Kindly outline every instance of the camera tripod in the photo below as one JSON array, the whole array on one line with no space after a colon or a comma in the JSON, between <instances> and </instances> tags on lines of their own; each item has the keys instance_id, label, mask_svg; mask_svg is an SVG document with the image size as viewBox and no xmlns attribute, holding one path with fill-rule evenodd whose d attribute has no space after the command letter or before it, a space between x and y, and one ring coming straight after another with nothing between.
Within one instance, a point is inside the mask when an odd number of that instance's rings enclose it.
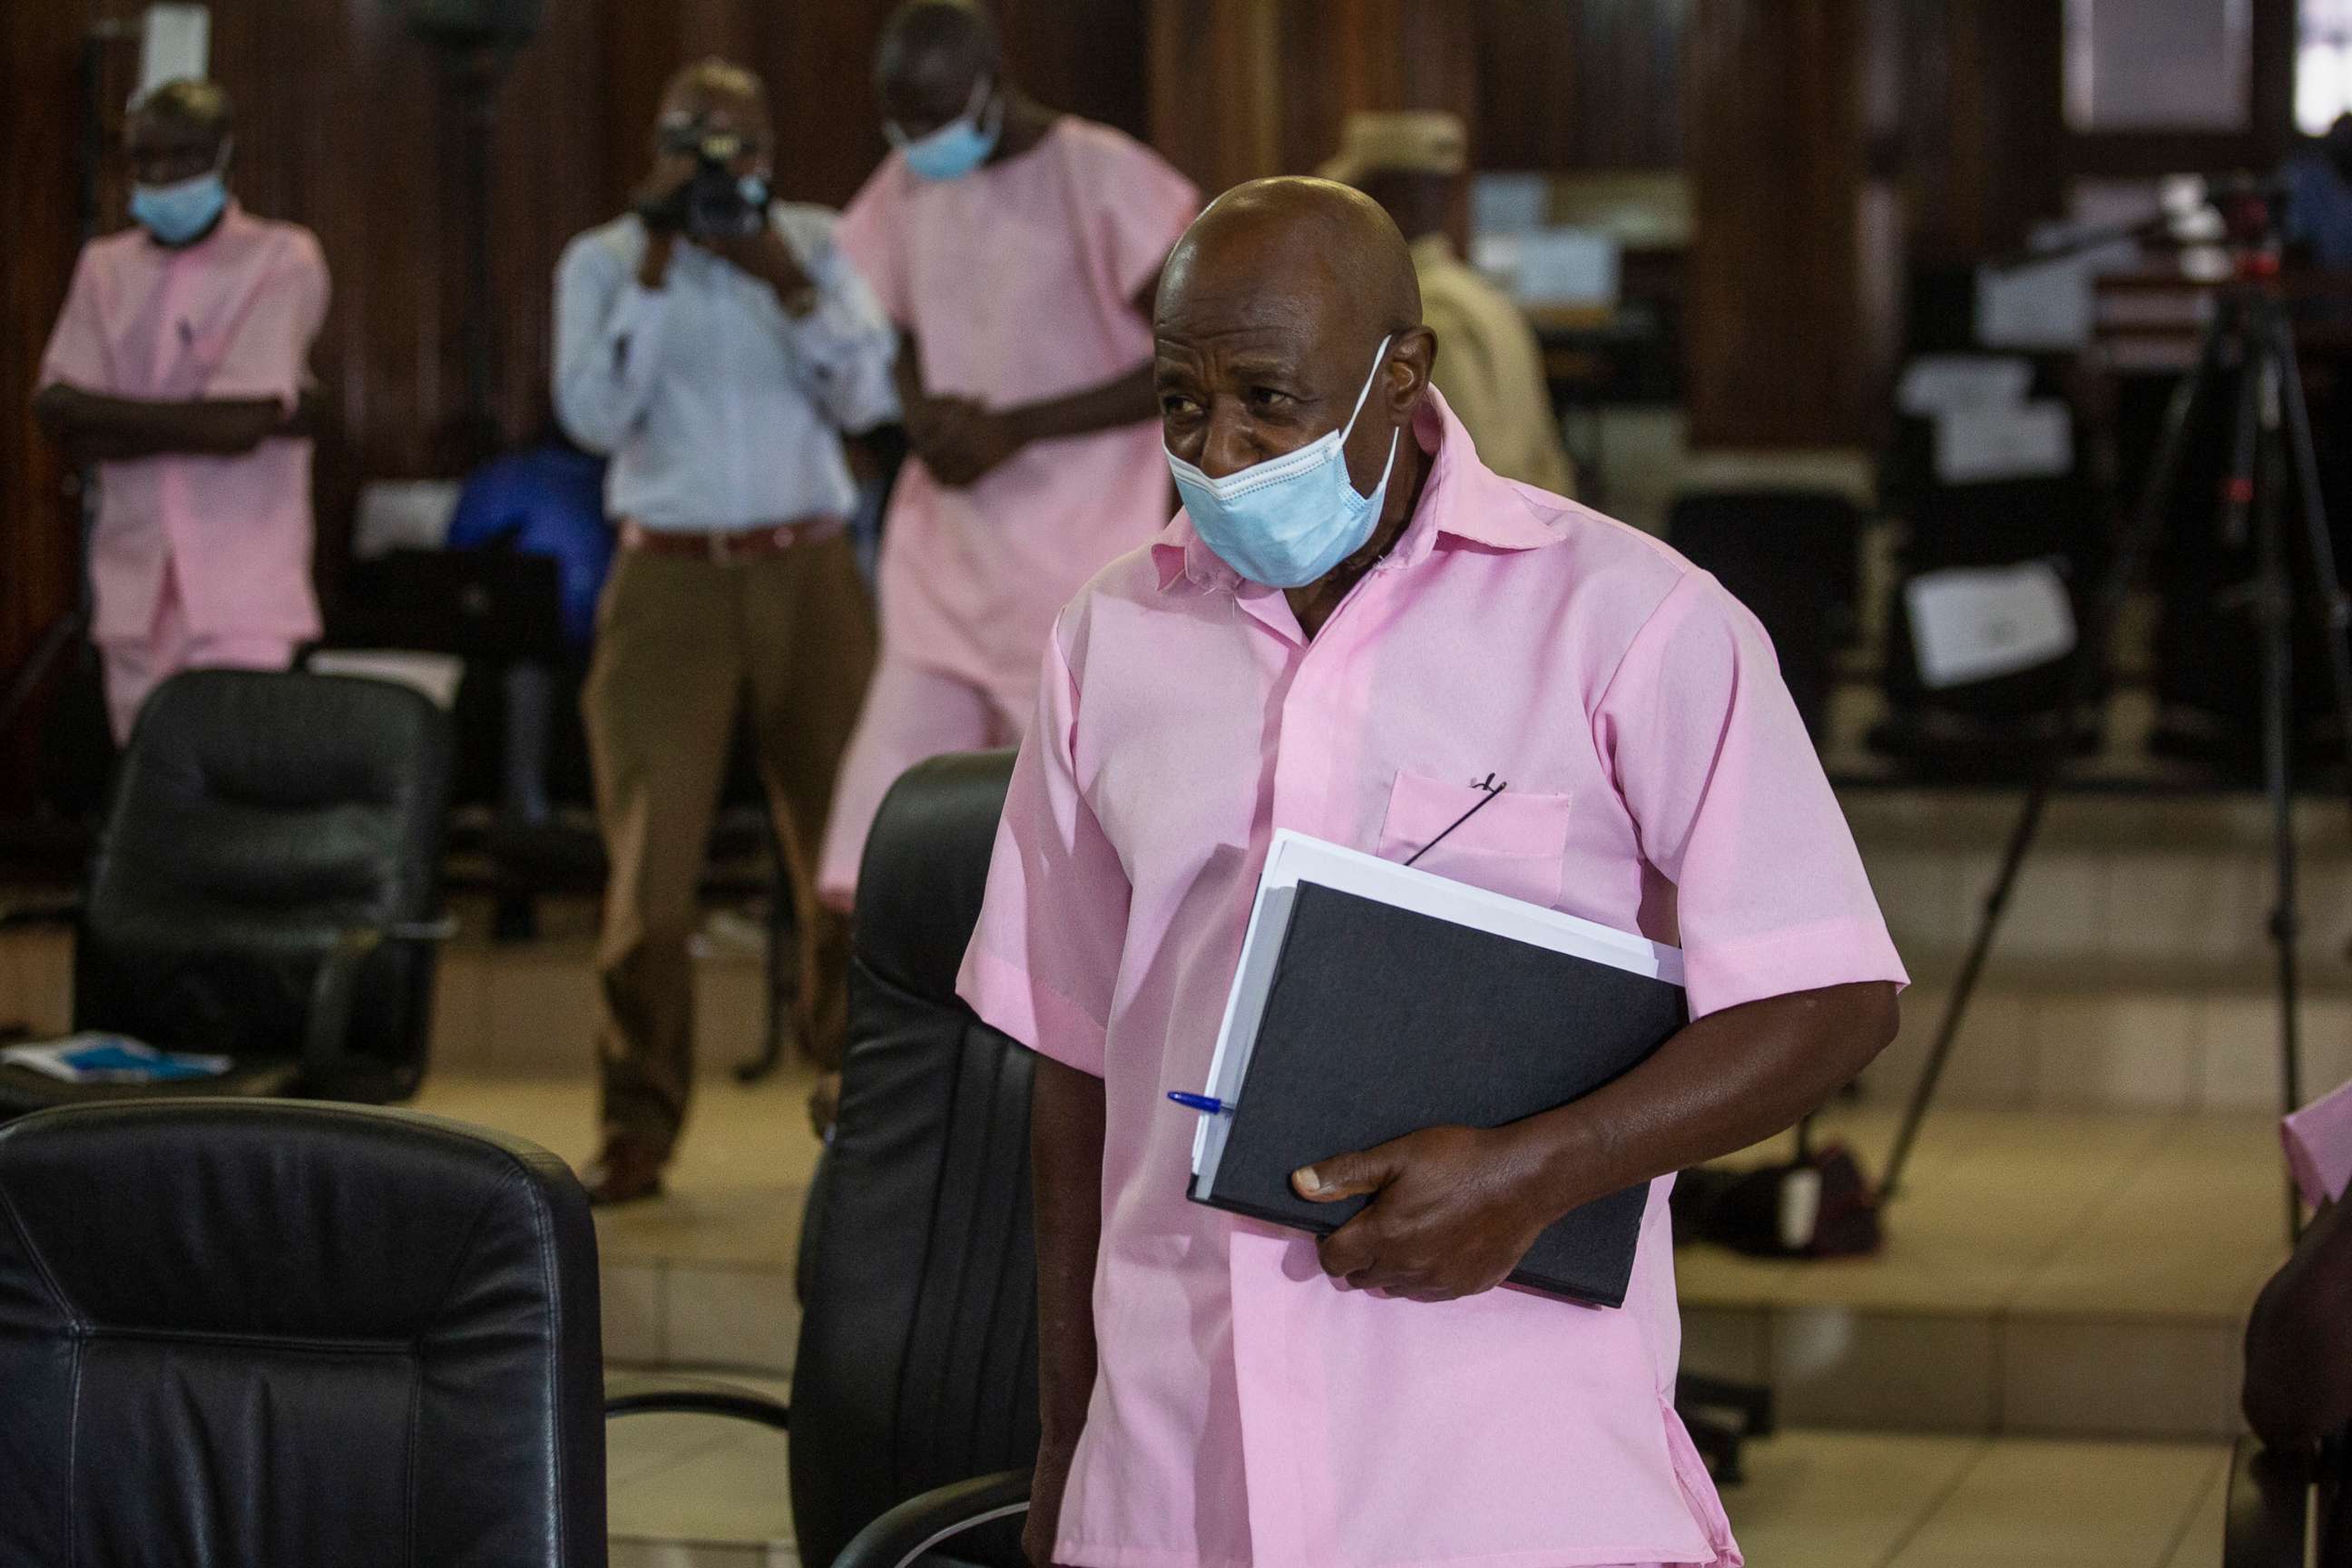
<instances>
[{"instance_id":1,"label":"camera tripod","mask_svg":"<svg viewBox=\"0 0 2352 1568\"><path fill-rule=\"evenodd\" d=\"M2233 279L2217 297L2193 366L2170 395L2148 479L2085 621L2066 706L2041 757L1892 1150L1880 1194L1894 1195L1983 971L2011 892L2036 837L2080 719L2099 690L2100 678L2129 585L2161 530L2179 488L2194 415L2228 369L2239 371L2231 459L2220 499L2222 536L2233 547L2253 544L2253 577L2242 595L2257 632L2262 773L2271 816L2274 903L2267 925L2274 952L2283 1096L2287 1110L2301 1103L2296 828L2294 813L2293 681L2295 575L2282 511L2290 488L2299 505L2307 588L2325 614L2327 671L2345 744L2352 748L2352 619L2336 571L2288 306L2280 288L2276 204L2264 192L2223 208L2237 245ZM2290 1233L2299 1230L2300 1213L2291 1184L2288 1203Z\"/></svg>"}]
</instances>

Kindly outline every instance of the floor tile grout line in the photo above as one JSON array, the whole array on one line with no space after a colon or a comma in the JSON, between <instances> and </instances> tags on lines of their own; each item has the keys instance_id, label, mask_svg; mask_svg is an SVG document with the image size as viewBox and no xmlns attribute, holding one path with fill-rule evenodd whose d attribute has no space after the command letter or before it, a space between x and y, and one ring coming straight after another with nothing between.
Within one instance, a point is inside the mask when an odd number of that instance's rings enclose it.
<instances>
[{"instance_id":1,"label":"floor tile grout line","mask_svg":"<svg viewBox=\"0 0 2352 1568\"><path fill-rule=\"evenodd\" d=\"M2136 1151L2136 1158L2119 1162L2117 1170L2096 1194L2087 1196L2071 1226L2035 1258L2011 1290L1994 1305L1995 1317L2002 1321L2014 1313L2034 1283L2063 1257L2073 1250L2133 1181L2151 1168L2161 1147L2181 1132L2180 1124L2194 1115L2194 1111L2177 1111L2158 1120L2149 1131L2148 1140Z\"/></svg>"},{"instance_id":2,"label":"floor tile grout line","mask_svg":"<svg viewBox=\"0 0 2352 1568\"><path fill-rule=\"evenodd\" d=\"M1891 1568L1940 1511L1956 1495L1968 1478L1989 1456L1996 1440L1992 1435L1980 1435L1973 1441L1968 1459L1957 1468L1946 1483L1927 1503L1906 1530L1901 1532L1874 1568Z\"/></svg>"},{"instance_id":3,"label":"floor tile grout line","mask_svg":"<svg viewBox=\"0 0 2352 1568\"><path fill-rule=\"evenodd\" d=\"M2197 1489L2189 1506L2181 1518L2171 1538L2150 1568L2169 1568L2194 1528L2205 1504L2216 1486L2228 1487L2233 1465L2231 1454L2225 1450L2218 1469L2210 1471L2204 1485Z\"/></svg>"}]
</instances>

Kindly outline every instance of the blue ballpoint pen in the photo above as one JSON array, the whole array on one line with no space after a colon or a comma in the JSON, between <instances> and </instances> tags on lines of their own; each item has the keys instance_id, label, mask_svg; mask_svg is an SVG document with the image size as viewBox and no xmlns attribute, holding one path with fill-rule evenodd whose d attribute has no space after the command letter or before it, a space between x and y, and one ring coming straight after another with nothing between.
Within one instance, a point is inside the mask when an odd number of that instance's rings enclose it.
<instances>
[{"instance_id":1,"label":"blue ballpoint pen","mask_svg":"<svg viewBox=\"0 0 2352 1568\"><path fill-rule=\"evenodd\" d=\"M1168 1091L1168 1099L1180 1105L1204 1114L1219 1114L1229 1115L1237 1110L1237 1104L1211 1096L1182 1091Z\"/></svg>"}]
</instances>

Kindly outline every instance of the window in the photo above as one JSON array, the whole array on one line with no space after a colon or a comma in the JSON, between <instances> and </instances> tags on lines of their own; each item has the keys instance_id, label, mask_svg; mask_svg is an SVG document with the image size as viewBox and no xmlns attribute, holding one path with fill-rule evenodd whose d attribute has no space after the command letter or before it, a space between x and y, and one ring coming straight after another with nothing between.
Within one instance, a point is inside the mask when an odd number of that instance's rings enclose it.
<instances>
[{"instance_id":1,"label":"window","mask_svg":"<svg viewBox=\"0 0 2352 1568\"><path fill-rule=\"evenodd\" d=\"M2065 0L2065 101L2067 123L2076 132L2236 132L2246 130L2251 119L2251 0ZM2352 5L2320 5L2319 9L2352 13Z\"/></svg>"},{"instance_id":2,"label":"window","mask_svg":"<svg viewBox=\"0 0 2352 1568\"><path fill-rule=\"evenodd\" d=\"M2340 114L2352 110L2352 0L2299 0L2294 91L2296 125L2307 135L2321 135Z\"/></svg>"}]
</instances>

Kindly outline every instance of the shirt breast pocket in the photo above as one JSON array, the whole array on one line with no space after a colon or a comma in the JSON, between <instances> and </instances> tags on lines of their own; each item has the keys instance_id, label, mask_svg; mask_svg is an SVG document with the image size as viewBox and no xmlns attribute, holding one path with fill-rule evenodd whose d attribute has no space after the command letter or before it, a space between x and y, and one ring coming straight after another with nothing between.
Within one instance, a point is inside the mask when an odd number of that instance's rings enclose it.
<instances>
[{"instance_id":1,"label":"shirt breast pocket","mask_svg":"<svg viewBox=\"0 0 2352 1568\"><path fill-rule=\"evenodd\" d=\"M1474 784L1446 783L1400 770L1395 779L1381 827L1378 854L1401 864L1423 851L1416 868L1536 904L1555 907L1561 895L1571 797L1505 789L1492 795Z\"/></svg>"}]
</instances>

